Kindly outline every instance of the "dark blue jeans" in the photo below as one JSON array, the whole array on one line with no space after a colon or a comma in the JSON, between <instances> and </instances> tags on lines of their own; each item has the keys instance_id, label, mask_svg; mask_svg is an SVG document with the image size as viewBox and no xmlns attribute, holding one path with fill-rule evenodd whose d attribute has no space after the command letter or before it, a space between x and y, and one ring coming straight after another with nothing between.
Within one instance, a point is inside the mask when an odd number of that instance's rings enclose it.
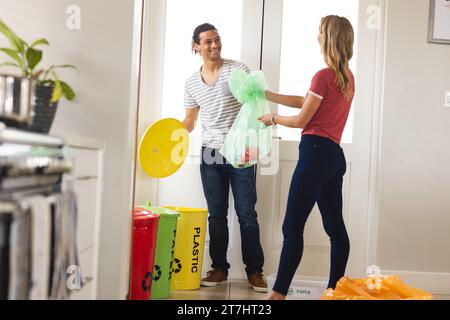
<instances>
[{"instance_id":1,"label":"dark blue jeans","mask_svg":"<svg viewBox=\"0 0 450 320\"><path fill-rule=\"evenodd\" d=\"M212 267L220 269L227 273L230 265L227 261L227 251L229 240L228 222L227 217L229 205L228 201L229 197L229 190L230 184L232 190L240 228L243 261L246 266L245 271L249 274L256 272L262 272L264 261L263 251L260 242L260 232L255 207L257 199L256 190L256 171L254 166L243 169L236 169L226 162L217 149L214 149L202 147L202 160L200 168L203 188L209 212L208 223L210 239L209 250L212 261ZM215 159L214 163L211 158Z\"/></svg>"},{"instance_id":2,"label":"dark blue jeans","mask_svg":"<svg viewBox=\"0 0 450 320\"><path fill-rule=\"evenodd\" d=\"M310 213L317 201L325 230L330 239L331 243L331 258L328 288L335 288L337 281L344 275L349 253L350 245L342 214L342 191L343 177L346 171L346 161L342 148L329 139L313 135L304 135L299 145L299 159L291 181L285 218L282 228L284 239L277 276L273 290L282 294L286 295L295 273L300 263L303 251L303 233L305 224Z\"/></svg>"}]
</instances>

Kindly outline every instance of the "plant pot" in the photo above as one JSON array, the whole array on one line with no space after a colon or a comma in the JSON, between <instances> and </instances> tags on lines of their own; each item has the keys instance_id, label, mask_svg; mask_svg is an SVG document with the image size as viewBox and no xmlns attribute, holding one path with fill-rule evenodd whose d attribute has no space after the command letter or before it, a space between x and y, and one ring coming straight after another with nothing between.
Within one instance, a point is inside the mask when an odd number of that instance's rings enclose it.
<instances>
[{"instance_id":1,"label":"plant pot","mask_svg":"<svg viewBox=\"0 0 450 320\"><path fill-rule=\"evenodd\" d=\"M35 94L35 103L33 109L33 113L32 122L30 126L29 124L28 130L41 133L49 133L54 119L58 103L59 102L51 103L51 99L54 87L50 86L36 85Z\"/></svg>"},{"instance_id":2,"label":"plant pot","mask_svg":"<svg viewBox=\"0 0 450 320\"><path fill-rule=\"evenodd\" d=\"M32 121L32 113L35 89L35 80L33 80L13 75L4 74L0 74L0 121L5 123L7 126L23 128L29 126Z\"/></svg>"}]
</instances>

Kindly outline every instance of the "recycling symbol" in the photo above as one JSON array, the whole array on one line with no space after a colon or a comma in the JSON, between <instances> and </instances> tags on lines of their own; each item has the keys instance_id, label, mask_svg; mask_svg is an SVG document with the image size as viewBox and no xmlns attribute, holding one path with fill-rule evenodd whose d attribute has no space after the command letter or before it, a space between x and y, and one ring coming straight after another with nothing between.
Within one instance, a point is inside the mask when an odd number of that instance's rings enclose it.
<instances>
[{"instance_id":1,"label":"recycling symbol","mask_svg":"<svg viewBox=\"0 0 450 320\"><path fill-rule=\"evenodd\" d=\"M160 279L162 274L161 269L159 265L155 265L154 268L153 282L154 281L158 281Z\"/></svg>"},{"instance_id":2,"label":"recycling symbol","mask_svg":"<svg viewBox=\"0 0 450 320\"><path fill-rule=\"evenodd\" d=\"M169 275L168 280L171 280L173 271L174 272L176 273L180 272L180 271L182 267L181 262L177 259L175 259L170 261L169 270L171 270L171 272L169 272ZM173 232L173 236L171 249L171 253L172 257L173 257L175 245L176 229L174 229ZM173 267L175 261L177 267L178 268L174 270Z\"/></svg>"},{"instance_id":3,"label":"recycling symbol","mask_svg":"<svg viewBox=\"0 0 450 320\"><path fill-rule=\"evenodd\" d=\"M171 280L172 275L173 271L172 267L173 265L173 259L171 262L170 260L169 269L170 270L168 280Z\"/></svg>"},{"instance_id":4,"label":"recycling symbol","mask_svg":"<svg viewBox=\"0 0 450 320\"><path fill-rule=\"evenodd\" d=\"M149 291L151 287L152 275L152 273L151 272L147 272L144 278L141 283L142 289L145 291Z\"/></svg>"},{"instance_id":5,"label":"recycling symbol","mask_svg":"<svg viewBox=\"0 0 450 320\"><path fill-rule=\"evenodd\" d=\"M182 267L181 261L179 259L175 258L173 262L174 264L173 268L174 266L173 272L175 273L179 273L181 271Z\"/></svg>"}]
</instances>

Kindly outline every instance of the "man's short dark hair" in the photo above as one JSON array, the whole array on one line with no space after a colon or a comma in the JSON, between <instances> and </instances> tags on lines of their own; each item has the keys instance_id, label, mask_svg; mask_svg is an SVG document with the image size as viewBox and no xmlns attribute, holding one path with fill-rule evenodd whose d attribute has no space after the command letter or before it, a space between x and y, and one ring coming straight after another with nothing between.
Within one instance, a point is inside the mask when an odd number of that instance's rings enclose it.
<instances>
[{"instance_id":1,"label":"man's short dark hair","mask_svg":"<svg viewBox=\"0 0 450 320\"><path fill-rule=\"evenodd\" d=\"M203 32L211 30L217 31L217 30L214 25L208 23L204 23L196 27L193 33L192 39L193 43L199 44L200 42L200 34Z\"/></svg>"}]
</instances>

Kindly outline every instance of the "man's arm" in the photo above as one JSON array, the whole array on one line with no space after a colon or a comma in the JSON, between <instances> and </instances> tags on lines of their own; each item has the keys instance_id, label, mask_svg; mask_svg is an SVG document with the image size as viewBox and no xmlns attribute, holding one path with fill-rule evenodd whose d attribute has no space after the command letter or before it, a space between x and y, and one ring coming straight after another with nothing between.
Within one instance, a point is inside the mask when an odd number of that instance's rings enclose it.
<instances>
[{"instance_id":1,"label":"man's arm","mask_svg":"<svg viewBox=\"0 0 450 320\"><path fill-rule=\"evenodd\" d=\"M285 95L272 92L268 90L266 92L266 99L272 102L294 108L302 108L305 101L305 98L301 96L297 96Z\"/></svg>"},{"instance_id":2,"label":"man's arm","mask_svg":"<svg viewBox=\"0 0 450 320\"><path fill-rule=\"evenodd\" d=\"M186 109L186 114L185 118L182 123L190 133L191 132L194 130L196 122L197 121L200 109L200 107L196 106L197 107L187 108Z\"/></svg>"}]
</instances>

